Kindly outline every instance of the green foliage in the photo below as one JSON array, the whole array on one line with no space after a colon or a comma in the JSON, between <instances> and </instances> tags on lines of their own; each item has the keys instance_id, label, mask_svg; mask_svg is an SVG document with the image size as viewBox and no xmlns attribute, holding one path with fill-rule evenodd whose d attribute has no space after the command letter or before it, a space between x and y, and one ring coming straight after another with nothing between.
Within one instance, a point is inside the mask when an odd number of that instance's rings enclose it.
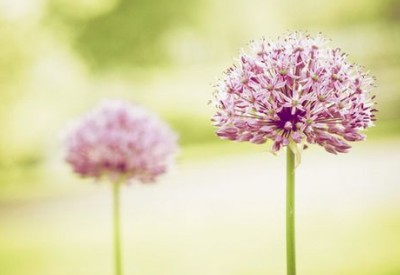
<instances>
[{"instance_id":1,"label":"green foliage","mask_svg":"<svg viewBox=\"0 0 400 275\"><path fill-rule=\"evenodd\" d=\"M195 12L198 11L197 6L198 0L185 1L177 0L162 1L154 0L121 0L111 11L92 18L74 18L74 13L70 14L63 13L63 6L55 6L55 13L51 16L56 16L67 17L67 22L79 30L76 34L74 43L77 50L79 51L94 70L102 70L112 68L124 67L126 68L147 66L161 63L167 61L168 55L163 40L168 32L173 29L179 27L192 24Z\"/></svg>"},{"instance_id":2,"label":"green foliage","mask_svg":"<svg viewBox=\"0 0 400 275\"><path fill-rule=\"evenodd\" d=\"M199 115L188 114L178 113L174 113L176 114L171 114L167 121L171 124L172 128L176 130L179 134L180 138L180 144L184 146L194 144L214 142L217 140L214 127L211 124L210 119Z\"/></svg>"}]
</instances>

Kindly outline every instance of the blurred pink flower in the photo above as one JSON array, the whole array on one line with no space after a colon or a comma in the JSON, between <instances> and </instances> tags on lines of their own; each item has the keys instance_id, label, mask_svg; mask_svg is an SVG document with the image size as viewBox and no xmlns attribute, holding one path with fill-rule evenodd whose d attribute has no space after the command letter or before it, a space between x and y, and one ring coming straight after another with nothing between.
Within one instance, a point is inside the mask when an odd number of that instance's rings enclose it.
<instances>
[{"instance_id":1,"label":"blurred pink flower","mask_svg":"<svg viewBox=\"0 0 400 275\"><path fill-rule=\"evenodd\" d=\"M167 125L152 114L140 107L123 101L112 101L105 101L74 124L68 132L66 138L66 144L67 150L66 161L71 164L75 172L85 177L100 178L104 176L113 181L134 179L144 182L152 182L159 175L165 172L168 165L172 160L178 148L177 141L177 136Z\"/></svg>"},{"instance_id":2,"label":"blurred pink flower","mask_svg":"<svg viewBox=\"0 0 400 275\"><path fill-rule=\"evenodd\" d=\"M214 102L218 110L211 121L218 127L217 134L220 138L238 141L248 141L258 144L264 143L269 139L273 141L272 151L277 153L283 145L301 150L306 142L323 146L329 153L348 152L350 147L347 141L357 141L365 139L360 131L373 125L376 110L370 93L374 80L359 66L347 62L346 55L341 50L324 47L327 41L320 34L314 38L305 33L295 32L273 42L264 40L250 42L251 54L241 53L238 64L228 69L224 78L217 83Z\"/></svg>"}]
</instances>

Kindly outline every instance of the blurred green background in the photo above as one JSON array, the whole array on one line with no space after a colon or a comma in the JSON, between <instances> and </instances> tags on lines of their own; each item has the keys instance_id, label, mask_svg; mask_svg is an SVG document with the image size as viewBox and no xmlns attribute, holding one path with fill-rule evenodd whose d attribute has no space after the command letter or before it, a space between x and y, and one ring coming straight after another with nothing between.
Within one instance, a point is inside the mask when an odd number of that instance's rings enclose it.
<instances>
[{"instance_id":1,"label":"blurred green background","mask_svg":"<svg viewBox=\"0 0 400 275\"><path fill-rule=\"evenodd\" d=\"M297 199L298 211L297 229L299 274L323 275L400 275L400 181L397 174L400 162L400 2L396 0L302 0L190 0L0 0L0 275L17 275L112 274L110 189L106 186L79 180L63 162L60 135L67 122L93 107L101 98L124 98L141 104L158 113L179 132L182 149L176 167L156 185L134 185L124 188L124 257L126 274L167 275L277 275L285 273L284 208L284 156L273 157L263 145L237 144L217 139L209 120L214 110L207 103L212 96L212 84L233 61L238 52L249 40L261 37L273 38L290 30L307 30L312 33L321 31L332 40L331 47L340 47L349 54L351 60L368 68L377 78L377 97L379 110L377 126L367 131L368 141L356 145L349 155L333 156L318 148L308 150L298 171Z\"/></svg>"}]
</instances>

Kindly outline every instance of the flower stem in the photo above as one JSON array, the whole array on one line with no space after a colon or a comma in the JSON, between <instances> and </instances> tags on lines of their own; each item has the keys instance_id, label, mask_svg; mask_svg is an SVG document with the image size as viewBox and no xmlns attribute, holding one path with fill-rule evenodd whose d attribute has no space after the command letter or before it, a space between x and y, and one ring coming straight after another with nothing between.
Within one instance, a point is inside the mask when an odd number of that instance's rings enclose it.
<instances>
[{"instance_id":1,"label":"flower stem","mask_svg":"<svg viewBox=\"0 0 400 275\"><path fill-rule=\"evenodd\" d=\"M113 185L113 212L114 234L114 243L115 271L115 275L122 275L121 254L121 248L120 227L120 182L115 182Z\"/></svg>"},{"instance_id":2,"label":"flower stem","mask_svg":"<svg viewBox=\"0 0 400 275\"><path fill-rule=\"evenodd\" d=\"M287 275L296 275L296 267L295 244L295 156L291 149L287 147L287 164L286 179L287 183L286 198L286 236L287 258Z\"/></svg>"}]
</instances>

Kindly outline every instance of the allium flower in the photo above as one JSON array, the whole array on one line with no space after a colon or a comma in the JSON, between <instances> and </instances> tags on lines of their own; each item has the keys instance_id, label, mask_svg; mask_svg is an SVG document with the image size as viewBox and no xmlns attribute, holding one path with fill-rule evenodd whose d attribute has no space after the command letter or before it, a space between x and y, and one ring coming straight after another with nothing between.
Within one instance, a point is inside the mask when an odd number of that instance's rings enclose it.
<instances>
[{"instance_id":1,"label":"allium flower","mask_svg":"<svg viewBox=\"0 0 400 275\"><path fill-rule=\"evenodd\" d=\"M142 108L122 101L105 101L85 116L72 127L66 138L67 152L66 161L71 164L75 172L85 177L99 178L104 176L113 181L135 179L144 182L154 181L157 176L165 172L170 161L177 149L177 137L168 126L156 117Z\"/></svg>"},{"instance_id":2,"label":"allium flower","mask_svg":"<svg viewBox=\"0 0 400 275\"><path fill-rule=\"evenodd\" d=\"M282 146L290 146L294 152L303 148L305 142L322 145L329 153L346 153L350 147L347 141L359 141L365 138L359 131L372 126L375 119L373 98L370 93L374 80L362 68L347 61L347 56L339 49L324 47L327 41L320 34L314 38L304 33L296 32L274 42L262 39L250 44L251 54L242 53L236 65L228 69L223 79L216 84L215 103L218 111L213 118L214 125L218 127L217 135L223 139L239 141L249 141L258 145L272 139L272 152L278 152Z\"/></svg>"}]
</instances>

